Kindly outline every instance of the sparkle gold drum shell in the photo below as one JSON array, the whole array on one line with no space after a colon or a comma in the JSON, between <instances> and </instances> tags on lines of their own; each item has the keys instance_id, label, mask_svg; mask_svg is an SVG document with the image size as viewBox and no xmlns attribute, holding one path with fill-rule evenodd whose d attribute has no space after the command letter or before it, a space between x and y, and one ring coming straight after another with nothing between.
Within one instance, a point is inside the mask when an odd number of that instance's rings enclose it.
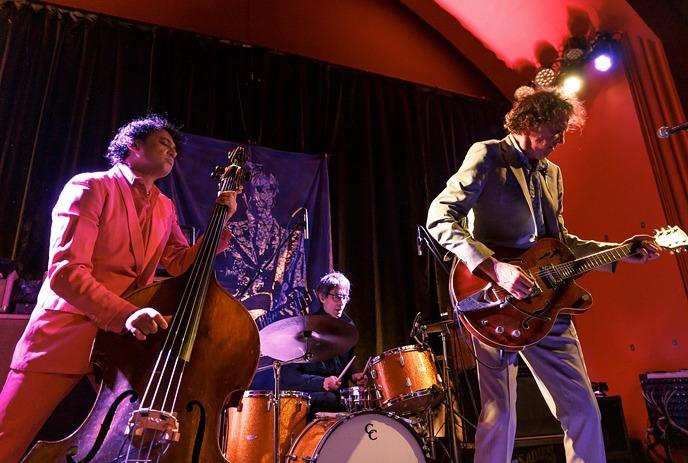
<instances>
[{"instance_id":1,"label":"sparkle gold drum shell","mask_svg":"<svg viewBox=\"0 0 688 463\"><path fill-rule=\"evenodd\" d=\"M441 378L438 374L433 355L429 347L422 345L410 345L389 350L371 360L371 377L375 388L380 398L380 405L382 409L404 415L418 413L437 403L441 400L443 390Z\"/></svg>"},{"instance_id":2,"label":"sparkle gold drum shell","mask_svg":"<svg viewBox=\"0 0 688 463\"><path fill-rule=\"evenodd\" d=\"M245 392L238 408L227 408L225 412L225 437L223 447L223 454L232 463L273 463L274 441L274 407L271 400L274 395L271 391L260 391L250 390ZM279 442L280 462L295 439L306 425L306 418L309 407L309 394L296 391L283 391L280 395L280 430Z\"/></svg>"}]
</instances>

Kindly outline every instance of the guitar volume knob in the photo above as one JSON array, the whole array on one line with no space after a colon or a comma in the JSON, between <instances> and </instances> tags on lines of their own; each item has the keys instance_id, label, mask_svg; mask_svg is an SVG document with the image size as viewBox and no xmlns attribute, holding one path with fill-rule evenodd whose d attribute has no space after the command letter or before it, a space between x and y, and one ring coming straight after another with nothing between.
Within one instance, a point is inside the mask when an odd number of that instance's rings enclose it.
<instances>
[{"instance_id":1,"label":"guitar volume knob","mask_svg":"<svg viewBox=\"0 0 688 463\"><path fill-rule=\"evenodd\" d=\"M503 326L498 326L495 328L495 332L498 334L503 334L504 332L505 331Z\"/></svg>"},{"instance_id":2,"label":"guitar volume knob","mask_svg":"<svg viewBox=\"0 0 688 463\"><path fill-rule=\"evenodd\" d=\"M522 335L521 334L520 330L516 329L512 331L511 334L514 338L518 338Z\"/></svg>"}]
</instances>

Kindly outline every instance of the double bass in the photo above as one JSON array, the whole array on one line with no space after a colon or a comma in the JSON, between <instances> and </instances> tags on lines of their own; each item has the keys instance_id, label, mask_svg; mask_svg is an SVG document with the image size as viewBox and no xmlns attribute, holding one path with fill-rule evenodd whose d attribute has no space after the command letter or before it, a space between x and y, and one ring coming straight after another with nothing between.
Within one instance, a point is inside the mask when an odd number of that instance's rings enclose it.
<instances>
[{"instance_id":1,"label":"double bass","mask_svg":"<svg viewBox=\"0 0 688 463\"><path fill-rule=\"evenodd\" d=\"M163 462L225 463L219 444L221 414L225 407L238 405L244 390L249 386L256 369L260 352L258 331L252 318L244 306L221 287L215 279L214 264L216 249L228 210L224 205L216 204L194 263L186 273L139 289L125 297L137 307L153 307L165 316L173 315L168 329L148 336L145 341L138 341L134 337L101 331L97 334L90 358L101 380L100 390L90 414L74 433L60 442L38 442L24 458L23 463L106 463ZM246 159L242 147L229 152L230 166L216 169L220 191L237 190L248 174L242 167Z\"/></svg>"}]
</instances>

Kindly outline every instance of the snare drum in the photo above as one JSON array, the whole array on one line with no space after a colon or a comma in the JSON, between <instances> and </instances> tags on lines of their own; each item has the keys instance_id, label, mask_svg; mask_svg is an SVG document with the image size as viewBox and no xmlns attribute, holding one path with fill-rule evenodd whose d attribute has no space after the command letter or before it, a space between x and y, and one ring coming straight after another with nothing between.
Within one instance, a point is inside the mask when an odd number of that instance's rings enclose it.
<instances>
[{"instance_id":1,"label":"snare drum","mask_svg":"<svg viewBox=\"0 0 688 463\"><path fill-rule=\"evenodd\" d=\"M356 386L352 387L344 388L340 390L342 402L347 412L352 413L380 408L379 407L378 399L374 388L365 386Z\"/></svg>"},{"instance_id":2,"label":"snare drum","mask_svg":"<svg viewBox=\"0 0 688 463\"><path fill-rule=\"evenodd\" d=\"M341 416L318 417L310 423L297 438L286 459L287 462L304 463L369 463L383 460L398 463L426 463L419 439L409 425L393 414L367 411Z\"/></svg>"},{"instance_id":3,"label":"snare drum","mask_svg":"<svg viewBox=\"0 0 688 463\"><path fill-rule=\"evenodd\" d=\"M223 454L231 463L272 463L274 459L274 419L273 406L270 400L274 394L270 391L254 391L250 390L245 392L238 408L226 408L225 444L223 446ZM309 406L309 394L296 391L283 391L280 395L280 431L279 442L280 462L283 455L288 451L296 436L304 429Z\"/></svg>"},{"instance_id":4,"label":"snare drum","mask_svg":"<svg viewBox=\"0 0 688 463\"><path fill-rule=\"evenodd\" d=\"M438 375L433 355L428 346L422 345L410 345L389 350L371 360L371 376L376 390L380 398L380 406L384 409L403 415L418 413L437 403L441 398L441 394L443 390L441 377Z\"/></svg>"}]
</instances>

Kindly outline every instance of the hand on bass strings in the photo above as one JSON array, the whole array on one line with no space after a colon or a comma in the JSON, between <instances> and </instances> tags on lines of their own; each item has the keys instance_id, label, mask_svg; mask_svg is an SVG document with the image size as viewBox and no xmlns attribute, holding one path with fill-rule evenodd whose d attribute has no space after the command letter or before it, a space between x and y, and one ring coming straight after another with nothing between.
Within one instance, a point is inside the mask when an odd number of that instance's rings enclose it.
<instances>
[{"instance_id":1,"label":"hand on bass strings","mask_svg":"<svg viewBox=\"0 0 688 463\"><path fill-rule=\"evenodd\" d=\"M125 323L126 330L132 334L137 339L142 341L146 340L147 335L157 333L159 329L167 329L172 318L171 316L165 317L152 307L145 307L133 312L127 319Z\"/></svg>"},{"instance_id":2,"label":"hand on bass strings","mask_svg":"<svg viewBox=\"0 0 688 463\"><path fill-rule=\"evenodd\" d=\"M341 383L337 378L336 376L329 376L331 377L326 377L323 382L323 388L325 391L334 392L338 390L341 384Z\"/></svg>"},{"instance_id":3,"label":"hand on bass strings","mask_svg":"<svg viewBox=\"0 0 688 463\"><path fill-rule=\"evenodd\" d=\"M661 249L654 241L653 237L646 235L636 235L624 241L623 244L633 244L632 248L635 252L631 255L624 258L623 261L629 263L638 263L643 264L658 257Z\"/></svg>"},{"instance_id":4,"label":"hand on bass strings","mask_svg":"<svg viewBox=\"0 0 688 463\"><path fill-rule=\"evenodd\" d=\"M483 272L497 284L511 295L520 300L529 296L534 285L533 281L525 272L522 268L505 262L501 262L491 257L480 263L477 268Z\"/></svg>"}]
</instances>

